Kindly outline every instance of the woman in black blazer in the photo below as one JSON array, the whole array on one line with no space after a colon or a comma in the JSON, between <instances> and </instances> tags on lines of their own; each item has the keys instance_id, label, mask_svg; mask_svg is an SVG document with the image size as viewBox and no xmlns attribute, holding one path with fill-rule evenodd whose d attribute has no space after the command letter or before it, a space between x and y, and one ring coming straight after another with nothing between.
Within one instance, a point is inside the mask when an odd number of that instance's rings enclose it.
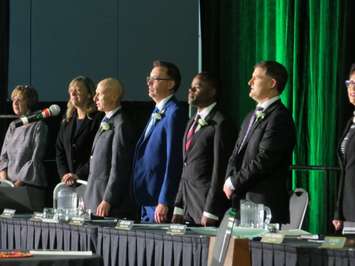
<instances>
[{"instance_id":1,"label":"woman in black blazer","mask_svg":"<svg viewBox=\"0 0 355 266\"><path fill-rule=\"evenodd\" d=\"M336 230L342 229L343 225L343 221L351 221L355 222L355 115L349 119L338 147L338 154L341 170L341 175L339 183L339 188L338 197L333 224ZM347 88L349 101L351 104L355 106L355 64L353 64L350 70L349 79L345 83Z\"/></svg>"},{"instance_id":2,"label":"woman in black blazer","mask_svg":"<svg viewBox=\"0 0 355 266\"><path fill-rule=\"evenodd\" d=\"M68 88L69 98L67 105L66 115L62 122L58 135L56 145L56 156L57 168L61 181L69 185L73 184L76 179L87 179L88 173L88 163L91 151L92 144L96 133L100 125L102 114L96 111L96 107L93 101L93 97L95 93L95 84L89 77L79 76L70 81Z\"/></svg>"}]
</instances>

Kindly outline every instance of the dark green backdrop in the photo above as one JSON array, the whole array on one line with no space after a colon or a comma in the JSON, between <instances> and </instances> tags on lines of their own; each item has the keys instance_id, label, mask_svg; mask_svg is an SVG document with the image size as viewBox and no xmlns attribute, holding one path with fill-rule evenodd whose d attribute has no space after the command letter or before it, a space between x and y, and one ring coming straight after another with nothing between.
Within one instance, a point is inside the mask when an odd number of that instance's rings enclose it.
<instances>
[{"instance_id":1,"label":"dark green backdrop","mask_svg":"<svg viewBox=\"0 0 355 266\"><path fill-rule=\"evenodd\" d=\"M201 1L203 49L203 68L216 74L221 79L224 89L222 102L226 113L233 118L238 127L244 116L256 105L248 96L248 82L256 62L267 59L276 60L284 64L289 71L290 77L287 88L282 96L282 100L292 112L297 128L297 144L294 154L294 165L337 166L335 151L339 136L352 108L348 102L343 81L348 77L348 69L354 58L354 31L351 27L351 14L355 11L353 1L315 0L225 0L219 1L211 0ZM335 201L338 172L314 171L293 171L293 187L305 187L310 193L310 204L307 223L307 229L315 233L324 233L329 230Z\"/></svg>"}]
</instances>

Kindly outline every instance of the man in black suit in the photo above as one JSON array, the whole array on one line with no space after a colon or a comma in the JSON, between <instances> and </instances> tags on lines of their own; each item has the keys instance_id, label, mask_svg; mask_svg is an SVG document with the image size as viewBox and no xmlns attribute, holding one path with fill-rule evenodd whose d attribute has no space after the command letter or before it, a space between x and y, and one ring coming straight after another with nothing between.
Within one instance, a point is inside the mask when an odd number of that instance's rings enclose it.
<instances>
[{"instance_id":1,"label":"man in black suit","mask_svg":"<svg viewBox=\"0 0 355 266\"><path fill-rule=\"evenodd\" d=\"M201 73L196 75L192 82L188 97L189 104L197 107L197 113L189 122L185 131L183 142L183 159L184 163L182 175L176 200L172 223L179 223L188 222L192 224L207 226L217 225L220 221L224 213L229 206L228 200L223 193L222 189L224 182L225 169L227 165L228 158L232 151L233 145L235 138L234 129L228 121L219 110L216 104L219 88L217 80L206 73Z\"/></svg>"},{"instance_id":2,"label":"man in black suit","mask_svg":"<svg viewBox=\"0 0 355 266\"><path fill-rule=\"evenodd\" d=\"M227 179L224 185L224 191L227 197L233 200L233 206L238 209L240 199L246 199L258 203L264 204L270 208L272 213L272 222L283 223L289 222L289 199L287 187L287 181L290 177L290 172L289 168L291 164L292 153L295 143L295 128L291 113L285 107L280 100L279 96L284 89L288 76L287 71L284 66L274 61L263 61L255 65L252 77L248 83L251 89L248 95L257 102L257 110L248 114L243 123L232 155L229 160L226 175Z\"/></svg>"}]
</instances>

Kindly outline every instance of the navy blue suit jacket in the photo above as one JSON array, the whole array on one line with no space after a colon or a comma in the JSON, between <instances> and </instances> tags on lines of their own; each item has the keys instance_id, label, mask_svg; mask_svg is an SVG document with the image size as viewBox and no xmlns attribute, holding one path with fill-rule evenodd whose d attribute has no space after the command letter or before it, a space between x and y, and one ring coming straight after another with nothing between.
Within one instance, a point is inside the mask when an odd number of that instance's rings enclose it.
<instances>
[{"instance_id":1,"label":"navy blue suit jacket","mask_svg":"<svg viewBox=\"0 0 355 266\"><path fill-rule=\"evenodd\" d=\"M182 169L182 143L184 131L187 120L187 112L173 96L165 105L161 112L161 117L153 126L145 138L144 131L136 146L133 167L133 181L135 198L141 206L155 206L159 203L171 206L173 205L178 188Z\"/></svg>"}]
</instances>

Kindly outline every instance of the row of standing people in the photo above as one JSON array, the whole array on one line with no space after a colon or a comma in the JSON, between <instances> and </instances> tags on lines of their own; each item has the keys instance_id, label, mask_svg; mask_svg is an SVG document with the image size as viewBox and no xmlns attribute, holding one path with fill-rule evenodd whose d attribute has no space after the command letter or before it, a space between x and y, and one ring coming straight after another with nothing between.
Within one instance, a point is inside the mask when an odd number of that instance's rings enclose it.
<instances>
[{"instance_id":1,"label":"row of standing people","mask_svg":"<svg viewBox=\"0 0 355 266\"><path fill-rule=\"evenodd\" d=\"M231 124L220 111L217 102L221 90L217 81L207 73L196 74L189 89L188 102L197 107L197 114L187 122L187 114L174 95L180 84L180 73L176 65L166 62L156 61L147 80L148 92L156 106L139 140L135 144L133 126L120 103L124 93L122 85L118 80L109 78L99 82L95 92L95 84L87 77L78 77L69 84L69 98L66 115L58 134L56 150L58 172L63 182L69 185L74 184L76 179L89 179L84 202L95 214L101 216L134 217L137 205L142 222L185 222L202 225L217 225L232 199L234 207L238 207L240 199L247 199L270 206L273 216L272 222L286 223L289 219L287 182L290 176L289 168L295 141L295 129L292 116L279 99L287 81L287 71L282 65L274 61L263 61L255 65L252 76L248 83L250 87L249 96L258 103L256 110L249 113L244 120L234 146L235 132ZM0 177L13 180L17 186L24 184L40 186L46 183L40 165L44 152L44 142L47 129L43 122L36 122L16 129L10 124L3 146L0 163ZM14 90L12 95L14 114L21 115L30 112L35 93L32 88ZM351 102L355 79L351 71L349 85L349 98ZM345 183L350 181L346 177L340 186L340 208L344 210L342 197ZM343 216L337 216L335 223L341 223Z\"/></svg>"},{"instance_id":2,"label":"row of standing people","mask_svg":"<svg viewBox=\"0 0 355 266\"><path fill-rule=\"evenodd\" d=\"M292 116L279 99L287 80L287 70L280 64L273 61L264 61L257 64L249 82L250 89L249 96L257 102L258 109L264 110L253 111L245 118L238 138L234 146L236 133L230 122L221 112L217 103L221 88L216 79L206 73L199 73L192 81L188 96L189 103L197 108L197 114L187 122L187 112L174 96L180 85L181 78L179 70L172 62L155 61L147 80L148 94L156 104L155 108L142 134L136 143L134 135L133 125L121 104L124 92L120 81L110 78L100 81L95 89L94 83L86 77L78 77L69 84L69 98L66 115L59 130L56 146L56 157L58 172L62 181L72 186L78 178L88 180L84 203L95 215L135 218L137 206L141 222L153 223L174 222L187 222L200 225L217 225L232 200L234 207L238 207L240 199L246 198L258 203L263 203L271 208L274 222L286 223L289 218L287 184L292 153L295 142L295 132ZM1 177L28 185L37 185L27 177L40 180L35 161L42 161L46 127L42 121L16 128L11 123L5 139L1 157L1 173L6 173ZM23 115L32 111L28 103L29 97L23 91L18 98L13 92L12 98L15 114ZM27 161L34 173L27 173L25 178L20 178L23 173L20 165L12 173L10 161L19 162ZM29 137L30 128L40 126L44 128L44 133L40 135L34 133ZM17 102L28 107L20 112L16 111ZM29 139L29 143L20 143L20 137ZM36 150L43 150L40 154L35 155ZM45 184L38 181L38 185Z\"/></svg>"}]
</instances>

